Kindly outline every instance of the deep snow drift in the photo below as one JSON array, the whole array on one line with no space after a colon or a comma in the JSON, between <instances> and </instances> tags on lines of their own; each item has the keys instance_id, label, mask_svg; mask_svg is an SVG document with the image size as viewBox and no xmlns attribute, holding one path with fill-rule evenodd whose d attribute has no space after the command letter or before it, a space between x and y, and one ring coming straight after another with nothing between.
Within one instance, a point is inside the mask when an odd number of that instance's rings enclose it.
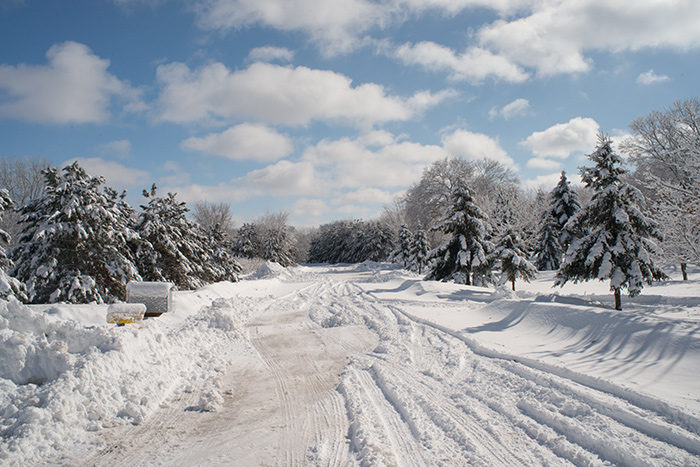
<instances>
[{"instance_id":1,"label":"deep snow drift","mask_svg":"<svg viewBox=\"0 0 700 467\"><path fill-rule=\"evenodd\" d=\"M172 313L121 328L106 323L106 306L65 306L27 307L14 302L0 304L0 463L10 465L193 465L605 465L700 465L700 275L695 273L688 282L671 281L646 288L638 298L623 300L623 312L614 311L606 285L594 282L551 289L552 275L544 272L532 284L518 283L519 292L422 281L415 275L380 264L283 268L269 263L240 283L220 283L191 292L176 292Z\"/></svg>"}]
</instances>

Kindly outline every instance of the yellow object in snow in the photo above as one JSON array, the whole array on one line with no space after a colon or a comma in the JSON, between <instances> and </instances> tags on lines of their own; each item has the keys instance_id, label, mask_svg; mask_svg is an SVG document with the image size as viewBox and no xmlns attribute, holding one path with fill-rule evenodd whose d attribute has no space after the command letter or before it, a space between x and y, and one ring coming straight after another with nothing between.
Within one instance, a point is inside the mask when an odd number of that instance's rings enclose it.
<instances>
[{"instance_id":1,"label":"yellow object in snow","mask_svg":"<svg viewBox=\"0 0 700 467\"><path fill-rule=\"evenodd\" d=\"M118 303L116 304L112 304L108 307L106 319L108 323L116 324L119 326L129 323L135 323L143 320L146 309L146 305L141 303Z\"/></svg>"}]
</instances>

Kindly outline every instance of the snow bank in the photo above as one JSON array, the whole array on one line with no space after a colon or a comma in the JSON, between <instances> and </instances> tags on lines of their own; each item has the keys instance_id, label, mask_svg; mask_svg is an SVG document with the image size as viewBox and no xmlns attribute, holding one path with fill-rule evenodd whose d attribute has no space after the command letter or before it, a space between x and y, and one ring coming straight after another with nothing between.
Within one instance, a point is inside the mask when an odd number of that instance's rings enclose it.
<instances>
[{"instance_id":1,"label":"snow bank","mask_svg":"<svg viewBox=\"0 0 700 467\"><path fill-rule=\"evenodd\" d=\"M168 330L160 325L158 318L124 326L87 326L73 320L50 319L44 314L15 302L0 301L0 432L0 459L10 465L28 463L56 451L79 448L74 440L82 440L84 449L91 449L89 432L127 423L139 424L169 398L183 391L201 391L203 395L195 410L215 410L222 400L216 384L219 370L229 364L237 346L245 345L242 336L242 325L248 318L249 305L221 298L183 321L181 326Z\"/></svg>"},{"instance_id":2,"label":"snow bank","mask_svg":"<svg viewBox=\"0 0 700 467\"><path fill-rule=\"evenodd\" d=\"M267 261L262 265L254 272L245 278L250 280L254 280L276 278L282 277L288 274L285 268L277 263Z\"/></svg>"}]
</instances>

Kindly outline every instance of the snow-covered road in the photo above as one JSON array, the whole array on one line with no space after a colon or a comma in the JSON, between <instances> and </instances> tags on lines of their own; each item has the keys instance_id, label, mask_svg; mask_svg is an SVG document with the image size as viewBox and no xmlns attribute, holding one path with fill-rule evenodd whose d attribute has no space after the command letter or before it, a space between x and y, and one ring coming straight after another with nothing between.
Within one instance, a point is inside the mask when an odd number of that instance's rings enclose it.
<instances>
[{"instance_id":1,"label":"snow-covered road","mask_svg":"<svg viewBox=\"0 0 700 467\"><path fill-rule=\"evenodd\" d=\"M253 280L180 295L175 315L162 322L171 337L190 321L174 316L200 304L221 324L223 317L239 313L245 303L246 317L235 322L241 326L224 358L215 359L215 379L202 377L183 391L174 391L137 425L123 424L98 430L86 444L76 444L76 451L42 459L48 464L116 466L127 465L278 465L457 466L571 465L678 466L700 465L700 421L694 412L654 393L637 391L617 380L579 372L496 341L481 340L477 331L446 326L445 312L459 317L506 299L508 305L526 307L538 302L481 289L432 282L433 293L403 271L364 266L270 269ZM692 332L693 342L682 357L697 362L699 336ZM207 349L217 339L201 331L201 347ZM425 309L441 309L440 320L426 319ZM690 300L685 314L698 313L700 304ZM690 375L690 387L699 387L700 375ZM693 319L680 323L686 338ZM688 397L697 403L700 389Z\"/></svg>"}]
</instances>

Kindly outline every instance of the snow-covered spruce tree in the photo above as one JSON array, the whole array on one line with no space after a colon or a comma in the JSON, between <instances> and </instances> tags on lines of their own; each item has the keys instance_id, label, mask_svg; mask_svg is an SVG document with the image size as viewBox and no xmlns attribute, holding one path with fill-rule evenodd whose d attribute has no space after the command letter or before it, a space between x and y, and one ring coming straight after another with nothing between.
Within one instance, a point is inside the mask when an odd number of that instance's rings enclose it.
<instances>
[{"instance_id":1,"label":"snow-covered spruce tree","mask_svg":"<svg viewBox=\"0 0 700 467\"><path fill-rule=\"evenodd\" d=\"M559 241L560 236L556 219L552 218L551 212L547 211L541 222L541 226L536 238L535 255L535 266L540 271L558 270L561 265L564 253L563 249Z\"/></svg>"},{"instance_id":2,"label":"snow-covered spruce tree","mask_svg":"<svg viewBox=\"0 0 700 467\"><path fill-rule=\"evenodd\" d=\"M55 168L44 171L47 186L41 195L19 210L24 227L17 244L10 254L15 265L10 274L26 284L29 300L33 303L53 303L61 301L74 303L109 302L125 298L126 285L129 280L138 279L139 275L129 244L137 238L137 234L129 226L132 210L123 199L124 195L108 188L100 192L100 187L104 182L103 177L91 177L76 163L64 168L61 173Z\"/></svg>"},{"instance_id":3,"label":"snow-covered spruce tree","mask_svg":"<svg viewBox=\"0 0 700 467\"><path fill-rule=\"evenodd\" d=\"M242 267L231 254L232 248L231 242L228 238L227 233L228 228L224 227L220 224L216 224L206 232L204 237L209 243L207 250L209 257L210 265L214 273L213 281L218 282L225 281L236 282L239 280Z\"/></svg>"},{"instance_id":4,"label":"snow-covered spruce tree","mask_svg":"<svg viewBox=\"0 0 700 467\"><path fill-rule=\"evenodd\" d=\"M490 281L491 268L492 264L489 260L489 254L493 249L493 244L487 240L487 235L491 229L487 216L475 203L470 189L462 185L456 185L452 190L452 202L443 218L431 230L441 231L445 236L443 243L431 252L428 260L434 263L426 278L428 280L453 280L458 283L472 284L472 274Z\"/></svg>"},{"instance_id":5,"label":"snow-covered spruce tree","mask_svg":"<svg viewBox=\"0 0 700 467\"><path fill-rule=\"evenodd\" d=\"M422 270L427 264L431 247L426 233L424 229L419 229L413 233L413 238L411 244L408 265L408 269L421 274Z\"/></svg>"},{"instance_id":6,"label":"snow-covered spruce tree","mask_svg":"<svg viewBox=\"0 0 700 467\"><path fill-rule=\"evenodd\" d=\"M493 259L500 262L502 274L499 283L501 284L506 281L510 281L512 285L512 290L515 291L515 283L518 276L527 282L536 277L537 270L527 259L526 247L520 236L515 229L506 227L500 237L496 245L494 250L490 255Z\"/></svg>"},{"instance_id":7,"label":"snow-covered spruce tree","mask_svg":"<svg viewBox=\"0 0 700 467\"><path fill-rule=\"evenodd\" d=\"M661 279L665 276L653 263L649 253L655 248L652 238L662 239L655 223L644 216L638 206L644 201L641 191L621 180L626 171L622 166L622 159L612 151L611 140L605 135L601 134L595 151L587 157L596 164L593 168L582 167L581 172L584 183L595 191L591 200L566 223L566 230L582 232L582 236L574 240L568 248L565 259L556 277L555 285L562 285L571 280L575 282L597 279L610 281L610 290L614 293L616 309L621 310L621 289L627 289L631 297L638 295L643 287L643 283Z\"/></svg>"},{"instance_id":8,"label":"snow-covered spruce tree","mask_svg":"<svg viewBox=\"0 0 700 467\"><path fill-rule=\"evenodd\" d=\"M7 255L4 244L9 244L10 240L10 235L5 231L0 228L0 299L7 300L12 296L22 301L27 301L26 289L23 283L8 275L8 271L12 268L13 264ZM0 223L4 217L5 212L11 209L13 204L6 189L0 189Z\"/></svg>"},{"instance_id":9,"label":"snow-covered spruce tree","mask_svg":"<svg viewBox=\"0 0 700 467\"><path fill-rule=\"evenodd\" d=\"M287 223L288 213L281 211L274 213L269 213L256 220L254 224L260 250L257 255L263 259L277 263L285 267L294 265L295 250L294 237Z\"/></svg>"},{"instance_id":10,"label":"snow-covered spruce tree","mask_svg":"<svg viewBox=\"0 0 700 467\"><path fill-rule=\"evenodd\" d=\"M252 258L256 257L261 249L261 247L258 240L257 231L254 225L250 223L244 223L239 229L233 244L233 250L235 254L247 258Z\"/></svg>"},{"instance_id":11,"label":"snow-covered spruce tree","mask_svg":"<svg viewBox=\"0 0 700 467\"><path fill-rule=\"evenodd\" d=\"M571 188L568 180L564 171L562 171L559 182L550 194L551 202L550 216L556 223L554 226L558 235L558 240L563 250L567 249L576 234L564 228L569 219L580 209L577 195Z\"/></svg>"},{"instance_id":12,"label":"snow-covered spruce tree","mask_svg":"<svg viewBox=\"0 0 700 467\"><path fill-rule=\"evenodd\" d=\"M148 201L148 205L142 205L135 228L141 239L136 248L136 258L139 272L145 281L168 281L174 283L179 289L188 290L216 281L218 277L216 269L211 263L208 249L209 243L196 224L185 217L188 210L186 203L177 201L174 194L170 193L165 197L156 196L157 187L154 183L150 192L144 189L143 194Z\"/></svg>"},{"instance_id":13,"label":"snow-covered spruce tree","mask_svg":"<svg viewBox=\"0 0 700 467\"><path fill-rule=\"evenodd\" d=\"M405 269L409 267L409 261L411 253L411 248L413 241L413 233L404 225L402 225L398 234L398 246L391 254L389 258L390 261L396 263L401 263Z\"/></svg>"},{"instance_id":14,"label":"snow-covered spruce tree","mask_svg":"<svg viewBox=\"0 0 700 467\"><path fill-rule=\"evenodd\" d=\"M379 262L387 260L391 252L396 248L394 237L394 233L390 226L376 221L362 222L358 225L359 229L357 234L354 239L354 246L353 250L357 254L354 258L354 262L372 261Z\"/></svg>"}]
</instances>

